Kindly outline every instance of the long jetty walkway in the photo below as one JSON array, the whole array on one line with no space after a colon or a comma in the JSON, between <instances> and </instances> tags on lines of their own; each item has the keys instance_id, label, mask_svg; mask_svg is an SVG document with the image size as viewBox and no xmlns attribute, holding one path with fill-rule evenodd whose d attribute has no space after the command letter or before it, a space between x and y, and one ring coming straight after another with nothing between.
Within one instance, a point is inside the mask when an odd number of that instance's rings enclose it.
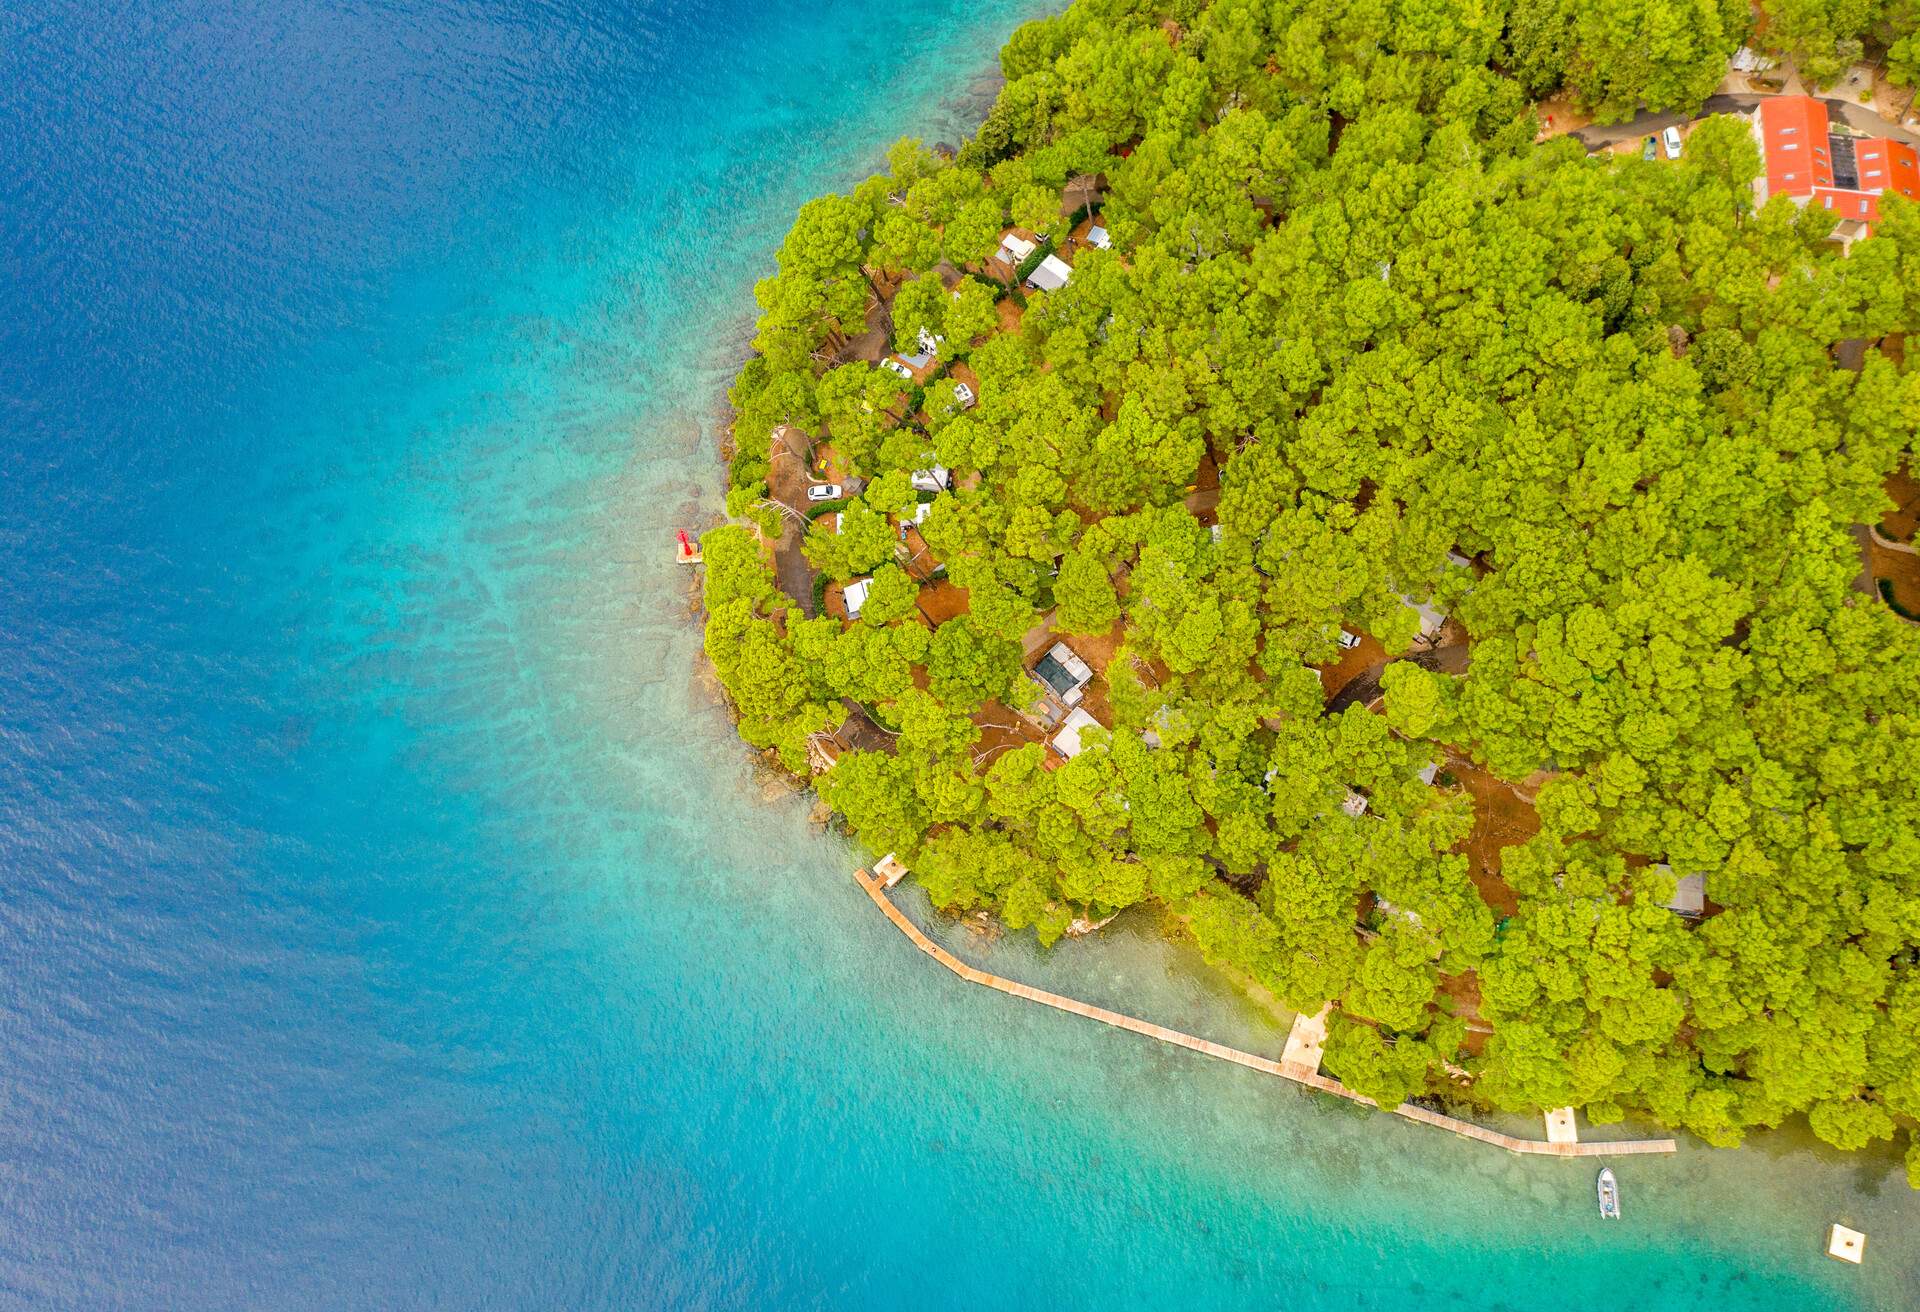
<instances>
[{"instance_id":1,"label":"long jetty walkway","mask_svg":"<svg viewBox=\"0 0 1920 1312\"><path fill-rule=\"evenodd\" d=\"M1258 1071L1369 1106L1378 1105L1330 1077L1304 1067L1284 1063L1014 981L969 966L926 936L888 897L885 882L861 868L854 876L870 897L913 944L963 980ZM1674 1139L1557 1143L1516 1137L1409 1103L1390 1109L1395 1115L1519 1154L1577 1158L1667 1153L1677 1151Z\"/></svg>"}]
</instances>

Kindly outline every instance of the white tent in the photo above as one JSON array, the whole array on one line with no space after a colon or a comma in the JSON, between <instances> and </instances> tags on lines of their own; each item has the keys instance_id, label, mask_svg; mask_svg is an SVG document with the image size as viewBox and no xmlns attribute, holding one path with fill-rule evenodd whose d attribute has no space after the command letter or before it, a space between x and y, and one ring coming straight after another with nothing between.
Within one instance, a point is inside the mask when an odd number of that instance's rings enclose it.
<instances>
[{"instance_id":1,"label":"white tent","mask_svg":"<svg viewBox=\"0 0 1920 1312\"><path fill-rule=\"evenodd\" d=\"M1069 714L1052 740L1052 745L1064 756L1071 758L1078 755L1082 749L1081 735L1087 728L1105 728L1085 709L1076 707Z\"/></svg>"},{"instance_id":2,"label":"white tent","mask_svg":"<svg viewBox=\"0 0 1920 1312\"><path fill-rule=\"evenodd\" d=\"M849 619L857 619L873 582L869 577L855 580L846 585L843 595L847 613Z\"/></svg>"},{"instance_id":3,"label":"white tent","mask_svg":"<svg viewBox=\"0 0 1920 1312\"><path fill-rule=\"evenodd\" d=\"M1032 271L1027 280L1028 285L1043 290L1056 290L1066 285L1071 276L1072 268L1055 256L1049 255Z\"/></svg>"}]
</instances>

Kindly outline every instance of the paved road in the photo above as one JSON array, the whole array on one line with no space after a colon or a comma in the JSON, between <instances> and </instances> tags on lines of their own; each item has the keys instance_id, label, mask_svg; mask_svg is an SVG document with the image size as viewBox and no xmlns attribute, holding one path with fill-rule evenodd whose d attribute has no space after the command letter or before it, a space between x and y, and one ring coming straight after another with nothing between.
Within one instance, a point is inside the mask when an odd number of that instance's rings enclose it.
<instances>
[{"instance_id":1,"label":"paved road","mask_svg":"<svg viewBox=\"0 0 1920 1312\"><path fill-rule=\"evenodd\" d=\"M1684 124L1717 114L1749 114L1765 97L1759 94L1740 93L1716 95L1709 98L1698 115L1642 112L1626 123L1582 128L1569 134L1583 142L1591 153L1628 140L1640 140L1658 134L1666 127ZM1820 98L1832 115L1857 130L1876 136L1886 136L1920 147L1920 134L1880 117L1870 107L1840 99Z\"/></svg>"}]
</instances>

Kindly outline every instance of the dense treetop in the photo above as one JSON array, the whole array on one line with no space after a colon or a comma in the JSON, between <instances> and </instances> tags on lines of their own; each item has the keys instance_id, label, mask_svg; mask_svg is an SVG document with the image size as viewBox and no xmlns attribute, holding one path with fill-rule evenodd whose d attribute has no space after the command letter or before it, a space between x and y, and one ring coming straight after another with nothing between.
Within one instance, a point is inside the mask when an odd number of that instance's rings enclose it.
<instances>
[{"instance_id":1,"label":"dense treetop","mask_svg":"<svg viewBox=\"0 0 1920 1312\"><path fill-rule=\"evenodd\" d=\"M1713 3L1592 6L1081 0L1062 16L1021 27L1002 54L1008 82L978 134L951 161L902 142L883 176L805 206L761 287L757 352L735 384L734 523L706 536L708 650L750 740L804 770L808 738L860 711L885 746L844 752L818 787L869 848L898 851L942 907L985 909L1044 938L1142 901L1162 905L1208 953L1305 1011L1334 1003L1329 1069L1382 1102L1426 1091L1507 1110L1576 1104L1597 1121L1646 1115L1722 1144L1799 1114L1843 1148L1912 1131L1920 1094L1920 633L1852 584L1861 564L1851 526L1873 521L1920 424L1920 381L1901 348L1920 315L1920 211L1889 196L1878 233L1843 257L1822 211L1752 203L1757 156L1743 122L1704 121L1679 162L1592 158L1566 138L1538 144L1530 100L1563 78L1598 105L1698 103L1747 20ZM784 531L766 488L779 425L830 443L865 490L806 532L805 558L831 581L873 578L860 620L844 623L777 589L764 542ZM1071 760L985 738L1033 699L1021 638L1038 627L1115 644L1101 676L1111 720ZM1068 286L1026 298L994 282L985 264L1010 224L1061 240L1092 175L1113 249L1074 248ZM1381 700L1329 706L1320 682L1343 627L1419 656L1417 600L1453 617L1462 660L1394 659L1377 674ZM1501 851L1497 882L1473 878L1465 848L1479 805L1453 772L1505 779L1532 801L1540 832ZM934 332L976 381L977 406L956 405L950 374L922 389L851 357L878 301L898 348ZM965 611L931 624L897 526L920 499L905 475L938 462L954 473L918 530ZM1680 875L1706 875L1709 908L1696 922L1665 909ZM1214 469L1218 507L1192 508Z\"/></svg>"}]
</instances>

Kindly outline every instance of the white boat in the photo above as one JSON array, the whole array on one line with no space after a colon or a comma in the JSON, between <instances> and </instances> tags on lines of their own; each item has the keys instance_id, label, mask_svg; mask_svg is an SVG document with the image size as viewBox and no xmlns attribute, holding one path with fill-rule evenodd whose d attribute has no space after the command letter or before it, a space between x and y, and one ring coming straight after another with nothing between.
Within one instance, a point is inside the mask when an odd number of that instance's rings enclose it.
<instances>
[{"instance_id":1,"label":"white boat","mask_svg":"<svg viewBox=\"0 0 1920 1312\"><path fill-rule=\"evenodd\" d=\"M1597 1191L1601 1215L1604 1219L1619 1220L1621 1215L1619 1193L1616 1178L1610 1168L1603 1168L1598 1175Z\"/></svg>"}]
</instances>

